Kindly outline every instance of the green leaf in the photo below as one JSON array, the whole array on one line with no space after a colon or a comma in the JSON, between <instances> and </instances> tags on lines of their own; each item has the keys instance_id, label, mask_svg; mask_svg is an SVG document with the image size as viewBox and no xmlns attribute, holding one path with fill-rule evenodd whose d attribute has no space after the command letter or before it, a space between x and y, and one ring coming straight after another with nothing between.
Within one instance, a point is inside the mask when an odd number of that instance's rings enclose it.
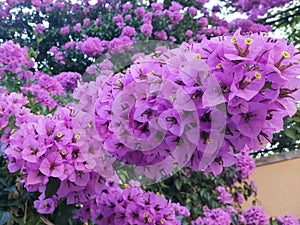
<instances>
[{"instance_id":1,"label":"green leaf","mask_svg":"<svg viewBox=\"0 0 300 225\"><path fill-rule=\"evenodd\" d=\"M0 225L2 225L6 224L6 223L10 218L11 217L9 212L4 211L0 211Z\"/></svg>"},{"instance_id":2,"label":"green leaf","mask_svg":"<svg viewBox=\"0 0 300 225\"><path fill-rule=\"evenodd\" d=\"M50 177L49 179L49 183L47 185L45 193L45 198L48 198L54 195L57 191L61 183L61 182L58 178L54 178Z\"/></svg>"},{"instance_id":3,"label":"green leaf","mask_svg":"<svg viewBox=\"0 0 300 225\"><path fill-rule=\"evenodd\" d=\"M285 134L292 139L295 140L297 135L296 136L296 131L293 129L287 129L286 131L285 129Z\"/></svg>"},{"instance_id":4,"label":"green leaf","mask_svg":"<svg viewBox=\"0 0 300 225\"><path fill-rule=\"evenodd\" d=\"M54 224L65 225L71 225L70 220L74 221L73 217L76 209L74 205L67 205L65 200L59 202L58 207L55 212L57 212L57 214L55 214L55 219Z\"/></svg>"},{"instance_id":5,"label":"green leaf","mask_svg":"<svg viewBox=\"0 0 300 225\"><path fill-rule=\"evenodd\" d=\"M181 189L182 185L181 181L177 179L177 181L176 179L174 183L176 188L179 192Z\"/></svg>"}]
</instances>

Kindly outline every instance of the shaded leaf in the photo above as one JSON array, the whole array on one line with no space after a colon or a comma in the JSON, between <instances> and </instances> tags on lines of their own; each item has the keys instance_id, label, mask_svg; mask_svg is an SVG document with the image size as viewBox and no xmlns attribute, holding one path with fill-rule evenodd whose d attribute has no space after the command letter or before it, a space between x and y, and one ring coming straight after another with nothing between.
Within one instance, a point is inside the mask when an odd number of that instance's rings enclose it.
<instances>
[{"instance_id":1,"label":"shaded leaf","mask_svg":"<svg viewBox=\"0 0 300 225\"><path fill-rule=\"evenodd\" d=\"M48 198L54 195L57 191L59 187L61 182L58 178L54 178L50 177L49 179L49 183L47 185L45 193L45 198Z\"/></svg>"}]
</instances>

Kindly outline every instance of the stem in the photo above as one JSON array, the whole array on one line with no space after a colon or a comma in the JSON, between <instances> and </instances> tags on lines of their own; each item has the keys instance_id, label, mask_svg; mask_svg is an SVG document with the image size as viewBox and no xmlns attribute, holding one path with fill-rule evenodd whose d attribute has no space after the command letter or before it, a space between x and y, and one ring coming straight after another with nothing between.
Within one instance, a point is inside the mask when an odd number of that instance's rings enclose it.
<instances>
[{"instance_id":1,"label":"stem","mask_svg":"<svg viewBox=\"0 0 300 225\"><path fill-rule=\"evenodd\" d=\"M54 224L48 220L48 219L43 216L40 217L40 218L44 224L45 223L47 225L56 225Z\"/></svg>"}]
</instances>

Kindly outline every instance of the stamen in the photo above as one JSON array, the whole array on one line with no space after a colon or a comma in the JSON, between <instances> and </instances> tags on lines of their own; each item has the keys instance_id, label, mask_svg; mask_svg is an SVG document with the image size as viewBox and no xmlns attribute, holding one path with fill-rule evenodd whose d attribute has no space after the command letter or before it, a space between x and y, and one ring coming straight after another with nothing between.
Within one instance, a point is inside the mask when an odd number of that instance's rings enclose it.
<instances>
[{"instance_id":1,"label":"stamen","mask_svg":"<svg viewBox=\"0 0 300 225\"><path fill-rule=\"evenodd\" d=\"M281 53L284 58L290 58L290 54L286 51L282 51L282 53Z\"/></svg>"},{"instance_id":2,"label":"stamen","mask_svg":"<svg viewBox=\"0 0 300 225\"><path fill-rule=\"evenodd\" d=\"M253 43L255 41L251 38L247 38L243 41L248 45L249 45Z\"/></svg>"},{"instance_id":3,"label":"stamen","mask_svg":"<svg viewBox=\"0 0 300 225\"><path fill-rule=\"evenodd\" d=\"M262 75L258 72L255 72L255 76L257 79L261 79Z\"/></svg>"},{"instance_id":4,"label":"stamen","mask_svg":"<svg viewBox=\"0 0 300 225\"><path fill-rule=\"evenodd\" d=\"M222 64L220 63L216 65L216 68L221 69L222 68Z\"/></svg>"},{"instance_id":5,"label":"stamen","mask_svg":"<svg viewBox=\"0 0 300 225\"><path fill-rule=\"evenodd\" d=\"M61 152L62 155L66 155L67 151L63 149Z\"/></svg>"},{"instance_id":6,"label":"stamen","mask_svg":"<svg viewBox=\"0 0 300 225\"><path fill-rule=\"evenodd\" d=\"M232 37L234 38L231 38L231 43L233 43L233 44L237 42L237 38L236 37Z\"/></svg>"},{"instance_id":7,"label":"stamen","mask_svg":"<svg viewBox=\"0 0 300 225\"><path fill-rule=\"evenodd\" d=\"M207 139L206 142L208 144L210 144L214 141L211 139Z\"/></svg>"}]
</instances>

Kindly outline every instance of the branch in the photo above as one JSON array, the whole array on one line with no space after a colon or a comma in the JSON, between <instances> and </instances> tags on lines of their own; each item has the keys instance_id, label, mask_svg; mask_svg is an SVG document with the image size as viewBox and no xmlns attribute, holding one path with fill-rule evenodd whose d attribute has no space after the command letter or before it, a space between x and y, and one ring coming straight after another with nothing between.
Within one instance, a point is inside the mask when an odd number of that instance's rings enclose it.
<instances>
[{"instance_id":1,"label":"branch","mask_svg":"<svg viewBox=\"0 0 300 225\"><path fill-rule=\"evenodd\" d=\"M45 223L47 225L55 225L43 216L40 217L40 218L44 224Z\"/></svg>"},{"instance_id":2,"label":"branch","mask_svg":"<svg viewBox=\"0 0 300 225\"><path fill-rule=\"evenodd\" d=\"M263 24L268 25L270 25L281 21L285 21L288 22L288 21L287 19L291 17L293 17L300 16L300 10L299 11L291 15L288 15L281 18L279 18L275 20L267 22L268 21L264 21ZM300 9L300 7L298 8Z\"/></svg>"},{"instance_id":3,"label":"branch","mask_svg":"<svg viewBox=\"0 0 300 225\"><path fill-rule=\"evenodd\" d=\"M284 14L290 11L296 10L296 9L300 8L300 5L298 5L292 8L289 8L283 11L280 11L274 14L267 16L267 17L256 20L257 23L261 23L267 20L268 19L270 19L282 14Z\"/></svg>"}]
</instances>

